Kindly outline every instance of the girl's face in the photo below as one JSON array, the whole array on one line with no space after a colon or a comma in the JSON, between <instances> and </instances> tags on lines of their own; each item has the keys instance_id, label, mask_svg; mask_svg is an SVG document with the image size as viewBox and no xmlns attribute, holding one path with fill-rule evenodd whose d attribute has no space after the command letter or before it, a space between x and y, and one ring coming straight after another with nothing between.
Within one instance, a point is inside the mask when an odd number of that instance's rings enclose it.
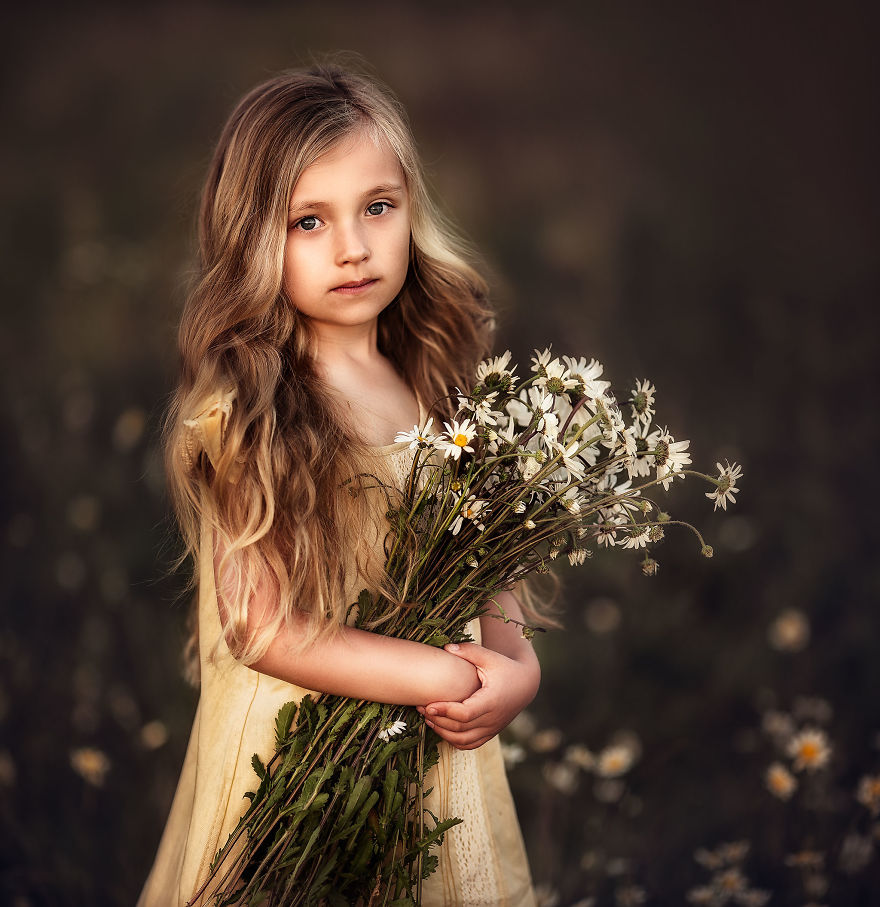
<instances>
[{"instance_id":1,"label":"girl's face","mask_svg":"<svg viewBox=\"0 0 880 907\"><path fill-rule=\"evenodd\" d=\"M366 326L375 326L379 313L394 299L403 286L409 264L410 221L409 198L400 162L383 138L374 140L365 129L342 141L303 171L291 197L282 282L290 300L310 321L319 337L342 337Z\"/></svg>"}]
</instances>

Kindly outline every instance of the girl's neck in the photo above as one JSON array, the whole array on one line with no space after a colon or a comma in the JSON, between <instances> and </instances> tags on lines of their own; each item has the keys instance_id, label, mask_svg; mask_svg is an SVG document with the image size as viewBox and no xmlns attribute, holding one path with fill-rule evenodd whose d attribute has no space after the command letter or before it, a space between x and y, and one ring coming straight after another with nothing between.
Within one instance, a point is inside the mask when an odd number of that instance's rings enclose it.
<instances>
[{"instance_id":1,"label":"girl's neck","mask_svg":"<svg viewBox=\"0 0 880 907\"><path fill-rule=\"evenodd\" d=\"M382 358L378 350L377 335L377 321L368 324L351 326L320 325L313 330L314 353L320 372L327 373L333 371L335 367L356 364L366 366Z\"/></svg>"}]
</instances>

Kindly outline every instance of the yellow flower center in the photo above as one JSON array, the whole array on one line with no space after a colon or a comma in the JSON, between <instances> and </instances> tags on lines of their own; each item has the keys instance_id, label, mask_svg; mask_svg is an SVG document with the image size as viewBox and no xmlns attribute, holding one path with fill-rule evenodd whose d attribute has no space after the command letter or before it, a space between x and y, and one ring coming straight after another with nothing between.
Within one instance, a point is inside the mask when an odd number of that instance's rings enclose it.
<instances>
[{"instance_id":1,"label":"yellow flower center","mask_svg":"<svg viewBox=\"0 0 880 907\"><path fill-rule=\"evenodd\" d=\"M459 433L454 436L453 441L457 446L463 447L467 445L468 441L468 437L462 433Z\"/></svg>"},{"instance_id":2,"label":"yellow flower center","mask_svg":"<svg viewBox=\"0 0 880 907\"><path fill-rule=\"evenodd\" d=\"M803 760L808 763L816 760L819 755L819 748L815 742L811 741L807 741L802 744L800 756Z\"/></svg>"}]
</instances>

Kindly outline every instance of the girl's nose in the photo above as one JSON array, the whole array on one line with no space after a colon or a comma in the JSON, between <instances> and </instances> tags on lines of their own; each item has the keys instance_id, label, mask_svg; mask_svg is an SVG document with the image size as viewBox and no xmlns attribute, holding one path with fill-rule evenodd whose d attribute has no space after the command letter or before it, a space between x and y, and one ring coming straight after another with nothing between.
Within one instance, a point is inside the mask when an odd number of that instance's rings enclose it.
<instances>
[{"instance_id":1,"label":"girl's nose","mask_svg":"<svg viewBox=\"0 0 880 907\"><path fill-rule=\"evenodd\" d=\"M338 264L345 264L361 262L369 258L370 252L364 229L359 225L351 225L343 228L340 234L337 249Z\"/></svg>"}]
</instances>

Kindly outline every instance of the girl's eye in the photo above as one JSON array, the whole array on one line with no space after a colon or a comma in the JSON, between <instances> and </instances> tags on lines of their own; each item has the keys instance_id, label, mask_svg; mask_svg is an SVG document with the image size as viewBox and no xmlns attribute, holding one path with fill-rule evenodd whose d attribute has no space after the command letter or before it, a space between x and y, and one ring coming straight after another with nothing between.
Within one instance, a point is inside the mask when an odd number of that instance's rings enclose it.
<instances>
[{"instance_id":1,"label":"girl's eye","mask_svg":"<svg viewBox=\"0 0 880 907\"><path fill-rule=\"evenodd\" d=\"M366 210L371 215L377 216L382 214L391 207L390 203L382 201L375 202L368 206Z\"/></svg>"},{"instance_id":2,"label":"girl's eye","mask_svg":"<svg viewBox=\"0 0 880 907\"><path fill-rule=\"evenodd\" d=\"M294 226L294 227L302 230L308 232L315 230L320 222L316 216L312 215L308 215L300 219Z\"/></svg>"}]
</instances>

